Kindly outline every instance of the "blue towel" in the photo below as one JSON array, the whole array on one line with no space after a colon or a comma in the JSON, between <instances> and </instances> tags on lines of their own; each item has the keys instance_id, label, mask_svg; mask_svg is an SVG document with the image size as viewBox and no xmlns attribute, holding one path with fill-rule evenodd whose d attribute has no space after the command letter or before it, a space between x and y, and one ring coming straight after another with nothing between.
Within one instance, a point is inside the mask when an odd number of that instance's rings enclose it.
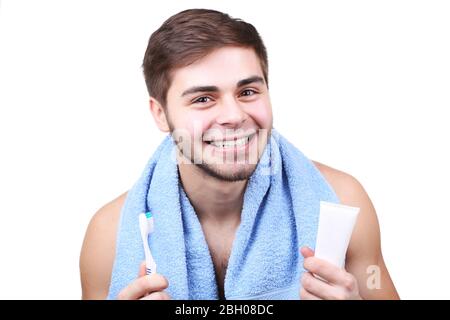
<instances>
[{"instance_id":1,"label":"blue towel","mask_svg":"<svg viewBox=\"0 0 450 320\"><path fill-rule=\"evenodd\" d=\"M303 258L298 249L304 245L314 249L318 224L320 201L340 202L335 192L310 160L299 150L274 129L258 164L246 186L240 224L234 240L226 271L224 289L225 299L251 299L272 300L299 299L300 279L303 272ZM154 231L149 238L149 244L157 266L157 272L168 278L169 286L166 290L173 299L213 300L219 298L213 262L198 218L180 182L175 157L176 146L169 134L153 154L142 175L128 193L121 215L116 243L116 252L108 298L115 299L120 291L136 278L140 263L145 259L137 215L150 210L154 217Z\"/></svg>"}]
</instances>

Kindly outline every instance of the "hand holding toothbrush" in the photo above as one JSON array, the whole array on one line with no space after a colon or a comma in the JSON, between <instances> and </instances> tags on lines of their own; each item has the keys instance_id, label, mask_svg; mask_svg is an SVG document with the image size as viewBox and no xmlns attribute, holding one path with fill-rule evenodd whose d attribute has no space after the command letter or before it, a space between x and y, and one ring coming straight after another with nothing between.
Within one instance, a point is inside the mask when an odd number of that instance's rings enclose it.
<instances>
[{"instance_id":1,"label":"hand holding toothbrush","mask_svg":"<svg viewBox=\"0 0 450 320\"><path fill-rule=\"evenodd\" d=\"M160 274L154 273L150 275L146 275L146 264L144 260L140 266L138 277L119 293L118 298L120 300L169 300L171 299L167 292L162 291L168 287L168 282L166 278Z\"/></svg>"},{"instance_id":2,"label":"hand holding toothbrush","mask_svg":"<svg viewBox=\"0 0 450 320\"><path fill-rule=\"evenodd\" d=\"M162 290L168 287L168 282L166 278L161 275L156 273L156 264L152 256L149 246L148 237L154 230L153 216L151 212L147 212L139 215L139 224L145 255L145 260L140 267L138 278L128 286L120 292L118 298L127 300L130 299L153 300L169 300L170 298L168 294Z\"/></svg>"}]
</instances>

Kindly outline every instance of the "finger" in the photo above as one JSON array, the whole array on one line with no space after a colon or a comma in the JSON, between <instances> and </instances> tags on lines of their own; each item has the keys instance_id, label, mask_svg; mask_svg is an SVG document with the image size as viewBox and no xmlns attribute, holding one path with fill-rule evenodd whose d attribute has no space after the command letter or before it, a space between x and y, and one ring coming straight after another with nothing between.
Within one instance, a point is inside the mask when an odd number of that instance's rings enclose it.
<instances>
[{"instance_id":1,"label":"finger","mask_svg":"<svg viewBox=\"0 0 450 320\"><path fill-rule=\"evenodd\" d=\"M141 262L139 269L138 277L141 277L146 275L146 264L144 260L143 262Z\"/></svg>"},{"instance_id":2,"label":"finger","mask_svg":"<svg viewBox=\"0 0 450 320\"><path fill-rule=\"evenodd\" d=\"M147 295L140 299L141 300L169 300L171 299L168 293L164 291L157 291L159 292L154 292Z\"/></svg>"},{"instance_id":3,"label":"finger","mask_svg":"<svg viewBox=\"0 0 450 320\"><path fill-rule=\"evenodd\" d=\"M303 274L301 281L302 286L305 290L313 295L322 299L331 300L336 299L339 295L338 289L331 285L318 279L308 272Z\"/></svg>"},{"instance_id":4,"label":"finger","mask_svg":"<svg viewBox=\"0 0 450 320\"><path fill-rule=\"evenodd\" d=\"M338 267L327 261L314 257L309 257L304 259L304 268L310 272L315 274L327 281L336 284L341 285L345 283L347 279L345 270Z\"/></svg>"},{"instance_id":5,"label":"finger","mask_svg":"<svg viewBox=\"0 0 450 320\"><path fill-rule=\"evenodd\" d=\"M306 289L302 288L301 287L300 294L300 299L303 300L323 300L318 297L307 291Z\"/></svg>"},{"instance_id":6,"label":"finger","mask_svg":"<svg viewBox=\"0 0 450 320\"><path fill-rule=\"evenodd\" d=\"M300 251L304 258L306 258L314 256L314 251L310 248L305 246L301 248Z\"/></svg>"},{"instance_id":7,"label":"finger","mask_svg":"<svg viewBox=\"0 0 450 320\"><path fill-rule=\"evenodd\" d=\"M156 274L147 275L138 278L130 284L124 289L119 293L118 298L119 300L123 300L138 299L146 295L150 292L161 291L168 287L168 283L167 279L163 276L155 273Z\"/></svg>"}]
</instances>

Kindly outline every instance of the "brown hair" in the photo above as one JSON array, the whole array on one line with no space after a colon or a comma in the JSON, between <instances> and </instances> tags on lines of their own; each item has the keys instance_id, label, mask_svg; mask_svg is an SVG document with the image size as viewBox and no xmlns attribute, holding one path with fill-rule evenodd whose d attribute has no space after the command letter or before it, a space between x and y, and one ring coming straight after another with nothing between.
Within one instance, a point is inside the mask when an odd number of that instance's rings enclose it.
<instances>
[{"instance_id":1,"label":"brown hair","mask_svg":"<svg viewBox=\"0 0 450 320\"><path fill-rule=\"evenodd\" d=\"M205 9L189 9L178 13L166 20L150 37L142 65L146 84L149 94L157 100L164 106L166 105L166 95L171 83L171 71L186 66L205 56L215 49L226 46L233 46L253 48L259 58L265 81L268 85L268 62L266 49L260 36L254 26L239 19L232 18L227 14L218 11Z\"/></svg>"}]
</instances>

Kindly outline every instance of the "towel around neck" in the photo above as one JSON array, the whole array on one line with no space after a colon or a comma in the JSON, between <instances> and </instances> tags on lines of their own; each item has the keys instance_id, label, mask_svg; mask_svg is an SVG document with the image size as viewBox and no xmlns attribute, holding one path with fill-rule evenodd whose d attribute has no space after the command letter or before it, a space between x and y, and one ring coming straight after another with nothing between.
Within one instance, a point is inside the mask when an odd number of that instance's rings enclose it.
<instances>
[{"instance_id":1,"label":"towel around neck","mask_svg":"<svg viewBox=\"0 0 450 320\"><path fill-rule=\"evenodd\" d=\"M300 279L303 270L303 259L298 249L304 245L314 249L318 222L320 201L340 203L334 191L315 166L303 153L274 129L256 168L246 186L240 224L236 232L226 271L224 289L225 299L299 299ZM180 183L175 154L177 148L169 134L154 153L139 179L129 191L121 213L116 242L116 254L109 291L108 299L115 299L120 291L136 278L140 263L145 259L138 223L138 214L148 211L153 212L155 230L149 238L149 244L157 266L157 272L168 278L169 286L166 290L173 299L200 299L207 300L218 299L218 289L214 267L209 249L197 215Z\"/></svg>"}]
</instances>

